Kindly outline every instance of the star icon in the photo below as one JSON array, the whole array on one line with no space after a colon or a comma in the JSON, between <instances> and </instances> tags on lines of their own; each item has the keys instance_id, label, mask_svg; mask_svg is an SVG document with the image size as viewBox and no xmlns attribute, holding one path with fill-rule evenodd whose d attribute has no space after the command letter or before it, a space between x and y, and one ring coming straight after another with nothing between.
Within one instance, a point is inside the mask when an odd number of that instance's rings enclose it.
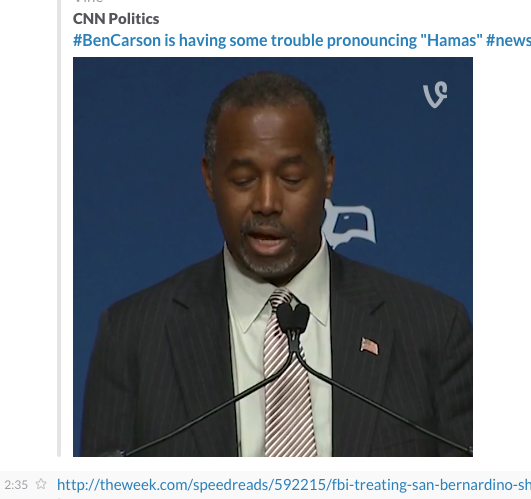
<instances>
[{"instance_id":1,"label":"star icon","mask_svg":"<svg viewBox=\"0 0 531 499\"><path fill-rule=\"evenodd\" d=\"M46 482L41 478L40 480L36 482L38 490L39 489L45 489Z\"/></svg>"}]
</instances>

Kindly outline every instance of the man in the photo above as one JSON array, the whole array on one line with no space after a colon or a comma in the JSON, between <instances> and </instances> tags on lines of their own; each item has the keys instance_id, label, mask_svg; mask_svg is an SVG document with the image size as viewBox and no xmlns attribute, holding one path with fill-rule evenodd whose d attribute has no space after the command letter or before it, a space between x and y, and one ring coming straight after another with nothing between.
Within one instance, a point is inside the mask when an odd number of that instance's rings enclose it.
<instances>
[{"instance_id":1,"label":"man","mask_svg":"<svg viewBox=\"0 0 531 499\"><path fill-rule=\"evenodd\" d=\"M462 445L472 445L472 331L463 305L432 289L340 256L328 246L320 232L325 200L331 193L335 165L326 111L313 91L297 79L277 73L256 73L231 83L216 99L207 120L202 172L209 197L214 203L226 243L220 254L190 267L156 285L116 303L103 313L87 379L83 424L82 455L98 455L116 449L127 451L156 439L185 424L276 372L287 357L287 345L275 315L280 303L309 305L310 317L301 341L304 357L311 367L424 427ZM140 452L141 456L450 456L463 454L312 376L295 361L282 377L234 405L229 406L182 433Z\"/></svg>"}]
</instances>

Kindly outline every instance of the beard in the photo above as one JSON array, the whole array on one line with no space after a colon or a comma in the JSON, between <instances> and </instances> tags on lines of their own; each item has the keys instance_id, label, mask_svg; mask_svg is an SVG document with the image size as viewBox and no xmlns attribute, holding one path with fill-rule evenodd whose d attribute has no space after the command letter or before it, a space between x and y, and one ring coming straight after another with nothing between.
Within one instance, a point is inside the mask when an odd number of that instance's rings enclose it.
<instances>
[{"instance_id":1,"label":"beard","mask_svg":"<svg viewBox=\"0 0 531 499\"><path fill-rule=\"evenodd\" d=\"M241 256L247 268L260 277L267 280L271 278L280 277L289 273L294 269L297 258L294 242L289 245L289 251L288 255L280 257L276 260L272 262L260 262L248 253L247 248L242 240L241 249Z\"/></svg>"},{"instance_id":2,"label":"beard","mask_svg":"<svg viewBox=\"0 0 531 499\"><path fill-rule=\"evenodd\" d=\"M286 227L276 220L265 217L258 217L251 219L242 226L240 244L240 255L247 268L257 275L265 280L280 277L289 273L294 269L297 259L297 243L293 230ZM287 254L277 257L272 261L266 261L269 259L250 254L246 243L246 239L252 230L260 227L265 228L272 228L281 233L282 237L288 240Z\"/></svg>"}]
</instances>

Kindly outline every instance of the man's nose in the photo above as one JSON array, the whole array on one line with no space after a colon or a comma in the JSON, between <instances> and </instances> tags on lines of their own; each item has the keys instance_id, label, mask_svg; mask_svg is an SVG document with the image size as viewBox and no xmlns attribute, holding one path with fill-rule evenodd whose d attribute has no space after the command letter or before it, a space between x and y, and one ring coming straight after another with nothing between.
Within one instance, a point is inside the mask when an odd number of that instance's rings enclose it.
<instances>
[{"instance_id":1,"label":"man's nose","mask_svg":"<svg viewBox=\"0 0 531 499\"><path fill-rule=\"evenodd\" d=\"M252 205L252 213L259 213L265 216L282 212L282 193L279 185L275 178L271 176L264 176L260 181L256 189Z\"/></svg>"}]
</instances>

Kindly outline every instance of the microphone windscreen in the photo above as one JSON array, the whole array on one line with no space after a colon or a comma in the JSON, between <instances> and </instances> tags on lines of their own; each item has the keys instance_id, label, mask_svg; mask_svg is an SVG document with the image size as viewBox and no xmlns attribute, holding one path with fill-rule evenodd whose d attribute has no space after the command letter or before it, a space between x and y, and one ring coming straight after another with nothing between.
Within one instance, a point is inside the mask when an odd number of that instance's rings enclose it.
<instances>
[{"instance_id":1,"label":"microphone windscreen","mask_svg":"<svg viewBox=\"0 0 531 499\"><path fill-rule=\"evenodd\" d=\"M278 306L276 311L277 317L281 330L285 333L287 333L287 330L293 328L293 310L290 304L286 303L283 303Z\"/></svg>"},{"instance_id":2,"label":"microphone windscreen","mask_svg":"<svg viewBox=\"0 0 531 499\"><path fill-rule=\"evenodd\" d=\"M307 327L309 319L310 312L308 306L300 303L296 307L293 314L293 323L294 329L301 333L305 331Z\"/></svg>"}]
</instances>

